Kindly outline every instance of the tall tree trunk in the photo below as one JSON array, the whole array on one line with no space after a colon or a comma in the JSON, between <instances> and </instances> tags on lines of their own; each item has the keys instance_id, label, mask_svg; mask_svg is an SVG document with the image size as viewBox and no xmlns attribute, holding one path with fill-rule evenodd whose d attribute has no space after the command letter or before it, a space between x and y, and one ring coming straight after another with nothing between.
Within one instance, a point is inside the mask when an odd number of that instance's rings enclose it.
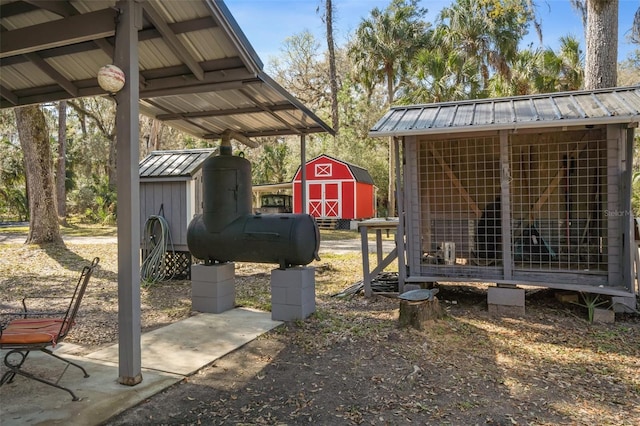
<instances>
[{"instance_id":1,"label":"tall tree trunk","mask_svg":"<svg viewBox=\"0 0 640 426\"><path fill-rule=\"evenodd\" d=\"M389 137L388 148L388 156L389 154L388 162L389 166L388 175L389 182L388 189L389 192L388 197L388 216L392 217L396 216L395 178L395 154L393 137ZM391 108L393 104L395 91L393 79L394 73L390 66L387 69L387 85L389 109Z\"/></svg>"},{"instance_id":2,"label":"tall tree trunk","mask_svg":"<svg viewBox=\"0 0 640 426\"><path fill-rule=\"evenodd\" d=\"M66 179L66 143L67 101L60 101L58 111L58 125L58 152L56 176L57 212L61 222L66 225L66 189L65 185Z\"/></svg>"},{"instance_id":3,"label":"tall tree trunk","mask_svg":"<svg viewBox=\"0 0 640 426\"><path fill-rule=\"evenodd\" d=\"M618 29L618 0L587 0L587 9L586 49L585 72L585 89L593 89L615 87L617 83Z\"/></svg>"},{"instance_id":4,"label":"tall tree trunk","mask_svg":"<svg viewBox=\"0 0 640 426\"><path fill-rule=\"evenodd\" d=\"M107 170L108 182L109 188L115 192L117 185L116 160L117 153L116 146L116 135L110 135L109 140L109 155L107 165Z\"/></svg>"},{"instance_id":5,"label":"tall tree trunk","mask_svg":"<svg viewBox=\"0 0 640 426\"><path fill-rule=\"evenodd\" d=\"M47 126L43 112L37 105L16 108L15 113L19 137L24 157L27 186L29 196L30 226L29 233L26 243L33 244L52 243L62 243L57 217L57 212L52 160L52 153Z\"/></svg>"},{"instance_id":6,"label":"tall tree trunk","mask_svg":"<svg viewBox=\"0 0 640 426\"><path fill-rule=\"evenodd\" d=\"M325 0L325 10L326 32L327 42L329 57L330 86L331 94L331 108L332 126L336 133L339 131L338 97L338 81L336 67L335 48L333 36L333 13L332 0Z\"/></svg>"},{"instance_id":7,"label":"tall tree trunk","mask_svg":"<svg viewBox=\"0 0 640 426\"><path fill-rule=\"evenodd\" d=\"M162 123L160 120L152 119L150 130L150 144L153 148L152 149L156 151L161 149L161 139Z\"/></svg>"}]
</instances>

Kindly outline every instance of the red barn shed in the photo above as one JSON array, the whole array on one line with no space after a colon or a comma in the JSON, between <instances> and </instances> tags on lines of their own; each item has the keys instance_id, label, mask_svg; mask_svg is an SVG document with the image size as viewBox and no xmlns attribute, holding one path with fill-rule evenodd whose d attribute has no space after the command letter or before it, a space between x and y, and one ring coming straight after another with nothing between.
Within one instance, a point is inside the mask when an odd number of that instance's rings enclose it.
<instances>
[{"instance_id":1,"label":"red barn shed","mask_svg":"<svg viewBox=\"0 0 640 426\"><path fill-rule=\"evenodd\" d=\"M308 207L307 212L318 219L328 219L350 221L371 218L375 216L376 204L376 189L371 176L367 170L363 168L331 157L323 154L311 160L306 163L306 192ZM294 214L303 212L301 201L301 171L299 167L293 179L293 198Z\"/></svg>"}]
</instances>

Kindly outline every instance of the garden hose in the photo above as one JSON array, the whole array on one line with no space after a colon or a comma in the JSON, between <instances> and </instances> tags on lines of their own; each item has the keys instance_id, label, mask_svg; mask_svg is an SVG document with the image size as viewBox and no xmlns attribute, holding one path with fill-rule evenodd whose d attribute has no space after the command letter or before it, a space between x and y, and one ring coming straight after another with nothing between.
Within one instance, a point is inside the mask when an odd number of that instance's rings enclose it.
<instances>
[{"instance_id":1,"label":"garden hose","mask_svg":"<svg viewBox=\"0 0 640 426\"><path fill-rule=\"evenodd\" d=\"M172 276L167 276L165 269L165 256L168 250L169 245L171 245L171 253L174 253L173 243L170 234L169 225L164 217L157 215L151 215L145 223L144 232L144 253L146 254L141 267L141 280L143 284L149 285L172 278ZM159 237L154 231L159 224L161 231Z\"/></svg>"}]
</instances>

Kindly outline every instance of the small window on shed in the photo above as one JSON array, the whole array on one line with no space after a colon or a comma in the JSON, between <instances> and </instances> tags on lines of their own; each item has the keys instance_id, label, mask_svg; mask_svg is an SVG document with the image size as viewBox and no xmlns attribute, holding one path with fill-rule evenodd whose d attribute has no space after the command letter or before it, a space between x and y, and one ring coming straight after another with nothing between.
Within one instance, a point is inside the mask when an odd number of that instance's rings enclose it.
<instances>
[{"instance_id":1,"label":"small window on shed","mask_svg":"<svg viewBox=\"0 0 640 426\"><path fill-rule=\"evenodd\" d=\"M332 175L332 164L330 163L326 163L324 164L316 164L315 167L315 176L318 177L331 177Z\"/></svg>"}]
</instances>

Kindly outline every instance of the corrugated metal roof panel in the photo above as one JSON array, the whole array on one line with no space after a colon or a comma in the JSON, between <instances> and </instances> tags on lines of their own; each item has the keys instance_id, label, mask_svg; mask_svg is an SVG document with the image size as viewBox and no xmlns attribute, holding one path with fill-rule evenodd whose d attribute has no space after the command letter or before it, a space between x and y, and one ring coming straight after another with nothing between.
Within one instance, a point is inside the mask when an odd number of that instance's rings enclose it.
<instances>
[{"instance_id":1,"label":"corrugated metal roof panel","mask_svg":"<svg viewBox=\"0 0 640 426\"><path fill-rule=\"evenodd\" d=\"M532 99L535 109L540 121L550 121L556 119L561 119L559 112L552 101L548 98L536 98Z\"/></svg>"},{"instance_id":2,"label":"corrugated metal roof panel","mask_svg":"<svg viewBox=\"0 0 640 426\"><path fill-rule=\"evenodd\" d=\"M175 150L165 151L155 151L151 153L139 163L139 170L140 178L160 177L167 178L192 176L201 166L203 162L218 150L214 148L212 149Z\"/></svg>"},{"instance_id":3,"label":"corrugated metal roof panel","mask_svg":"<svg viewBox=\"0 0 640 426\"><path fill-rule=\"evenodd\" d=\"M634 86L584 91L565 92L491 99L483 99L394 107L383 116L370 130L369 135L377 137L493 130L534 128L573 125L588 125L612 122L624 123L640 122L640 87Z\"/></svg>"},{"instance_id":4,"label":"corrugated metal roof panel","mask_svg":"<svg viewBox=\"0 0 640 426\"><path fill-rule=\"evenodd\" d=\"M450 105L441 108L438 113L432 126L433 127L450 127L455 117L456 109L456 105Z\"/></svg>"},{"instance_id":5,"label":"corrugated metal roof panel","mask_svg":"<svg viewBox=\"0 0 640 426\"><path fill-rule=\"evenodd\" d=\"M480 125L489 124L493 123L494 117L494 112L491 104L487 103L479 103L475 105L475 109L474 120L472 125Z\"/></svg>"},{"instance_id":6,"label":"corrugated metal roof panel","mask_svg":"<svg viewBox=\"0 0 640 426\"><path fill-rule=\"evenodd\" d=\"M511 123L515 122L515 119L512 102L508 101L509 102L492 103L489 105L493 110L494 114L494 118L492 123L484 123L487 124L500 124Z\"/></svg>"},{"instance_id":7,"label":"corrugated metal roof panel","mask_svg":"<svg viewBox=\"0 0 640 426\"><path fill-rule=\"evenodd\" d=\"M457 127L458 126L464 127L469 125L473 122L474 116L475 106L471 104L462 104L458 106L453 124L452 125Z\"/></svg>"},{"instance_id":8,"label":"corrugated metal roof panel","mask_svg":"<svg viewBox=\"0 0 640 426\"><path fill-rule=\"evenodd\" d=\"M517 121L536 121L537 117L536 110L532 106L531 99L521 99L513 102L513 107L515 112L515 116Z\"/></svg>"},{"instance_id":9,"label":"corrugated metal roof panel","mask_svg":"<svg viewBox=\"0 0 640 426\"><path fill-rule=\"evenodd\" d=\"M636 115L640 114L640 96L636 93L630 92L621 91L617 92L614 92L613 95L620 100L621 103L624 103L631 113Z\"/></svg>"}]
</instances>

